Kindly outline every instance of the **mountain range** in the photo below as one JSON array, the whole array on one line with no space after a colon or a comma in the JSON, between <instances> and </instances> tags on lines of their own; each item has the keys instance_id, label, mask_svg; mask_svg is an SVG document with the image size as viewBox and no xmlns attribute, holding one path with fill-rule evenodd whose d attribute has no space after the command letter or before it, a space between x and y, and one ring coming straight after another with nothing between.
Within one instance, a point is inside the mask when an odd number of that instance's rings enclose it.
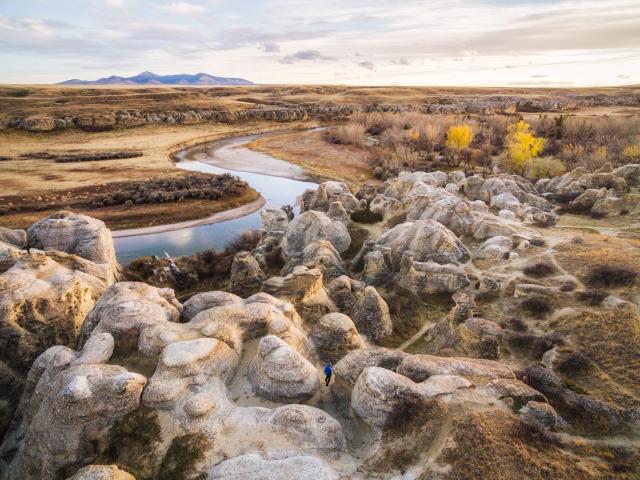
<instances>
[{"instance_id":1,"label":"mountain range","mask_svg":"<svg viewBox=\"0 0 640 480\"><path fill-rule=\"evenodd\" d=\"M60 85L251 85L254 83L245 79L239 78L218 77L204 73L198 73L194 75L187 74L165 75L159 75L146 71L135 76L129 77L118 76L114 75L96 80L86 80L72 79L57 83Z\"/></svg>"}]
</instances>

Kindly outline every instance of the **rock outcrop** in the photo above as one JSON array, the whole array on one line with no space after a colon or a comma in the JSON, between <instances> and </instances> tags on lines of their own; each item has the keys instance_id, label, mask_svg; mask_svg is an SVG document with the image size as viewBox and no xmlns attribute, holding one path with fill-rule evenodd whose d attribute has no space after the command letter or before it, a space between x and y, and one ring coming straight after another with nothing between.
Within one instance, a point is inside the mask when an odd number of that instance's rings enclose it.
<instances>
[{"instance_id":1,"label":"rock outcrop","mask_svg":"<svg viewBox=\"0 0 640 480\"><path fill-rule=\"evenodd\" d=\"M364 290L363 295L357 301L353 307L351 315L354 323L359 332L367 336L367 338L374 342L379 341L392 333L393 327L392 321L389 313L389 309L387 304L374 287L368 285Z\"/></svg>"},{"instance_id":2,"label":"rock outcrop","mask_svg":"<svg viewBox=\"0 0 640 480\"><path fill-rule=\"evenodd\" d=\"M328 240L339 253L344 252L349 246L351 242L351 238L345 225L338 221L333 220L323 213L318 211L311 210L303 213L290 222L287 227L284 240L283 251L288 258L301 256L304 249L312 242L318 240Z\"/></svg>"},{"instance_id":3,"label":"rock outcrop","mask_svg":"<svg viewBox=\"0 0 640 480\"><path fill-rule=\"evenodd\" d=\"M357 330L352 320L347 316L341 313L328 313L322 317L313 328L310 337L317 355L324 362L336 363L342 358L350 352L364 347L364 343Z\"/></svg>"},{"instance_id":4,"label":"rock outcrop","mask_svg":"<svg viewBox=\"0 0 640 480\"><path fill-rule=\"evenodd\" d=\"M255 356L251 362L248 372L248 378L255 392L259 395L270 400L288 403L293 403L306 400L314 396L319 389L320 383L317 370L314 366L280 338L270 335L261 339Z\"/></svg>"}]
</instances>

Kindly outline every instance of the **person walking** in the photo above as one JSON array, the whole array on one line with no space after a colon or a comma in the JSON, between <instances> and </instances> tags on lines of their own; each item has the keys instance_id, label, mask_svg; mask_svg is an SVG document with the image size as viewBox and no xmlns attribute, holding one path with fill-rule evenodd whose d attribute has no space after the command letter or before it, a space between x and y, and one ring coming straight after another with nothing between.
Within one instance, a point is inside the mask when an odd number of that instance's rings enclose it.
<instances>
[{"instance_id":1,"label":"person walking","mask_svg":"<svg viewBox=\"0 0 640 480\"><path fill-rule=\"evenodd\" d=\"M333 371L332 365L331 363L327 363L324 368L325 378L325 386L329 386L331 379Z\"/></svg>"}]
</instances>

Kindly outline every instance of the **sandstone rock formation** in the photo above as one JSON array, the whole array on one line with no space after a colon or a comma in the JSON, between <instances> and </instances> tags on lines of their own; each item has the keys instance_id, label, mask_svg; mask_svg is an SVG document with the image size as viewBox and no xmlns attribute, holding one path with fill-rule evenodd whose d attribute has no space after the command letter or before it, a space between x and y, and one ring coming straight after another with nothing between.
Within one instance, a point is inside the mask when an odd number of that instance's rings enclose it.
<instances>
[{"instance_id":1,"label":"sandstone rock formation","mask_svg":"<svg viewBox=\"0 0 640 480\"><path fill-rule=\"evenodd\" d=\"M260 341L257 352L249 367L248 376L255 392L262 397L275 401L292 403L309 399L318 391L320 384L318 373L315 367L280 338L271 335L263 337Z\"/></svg>"},{"instance_id":2,"label":"sandstone rock formation","mask_svg":"<svg viewBox=\"0 0 640 480\"><path fill-rule=\"evenodd\" d=\"M342 358L350 352L364 347L364 343L357 330L352 320L347 316L341 313L328 313L322 317L313 328L310 337L317 355L324 362L336 363Z\"/></svg>"},{"instance_id":3,"label":"sandstone rock formation","mask_svg":"<svg viewBox=\"0 0 640 480\"><path fill-rule=\"evenodd\" d=\"M231 267L228 290L237 295L246 297L259 291L266 276L255 259L250 252L245 251L235 254Z\"/></svg>"},{"instance_id":4,"label":"sandstone rock formation","mask_svg":"<svg viewBox=\"0 0 640 480\"><path fill-rule=\"evenodd\" d=\"M286 230L283 248L284 254L288 257L296 257L301 255L305 247L315 240L328 240L339 253L344 252L349 246L351 242L351 238L347 229L343 223L330 219L327 215L318 211L312 210L303 213L289 223Z\"/></svg>"},{"instance_id":5,"label":"sandstone rock formation","mask_svg":"<svg viewBox=\"0 0 640 480\"><path fill-rule=\"evenodd\" d=\"M387 304L374 287L368 285L364 290L362 297L358 299L353 307L351 315L354 323L359 332L367 336L371 341L376 342L391 334L393 329L392 321L389 313L389 309Z\"/></svg>"}]
</instances>

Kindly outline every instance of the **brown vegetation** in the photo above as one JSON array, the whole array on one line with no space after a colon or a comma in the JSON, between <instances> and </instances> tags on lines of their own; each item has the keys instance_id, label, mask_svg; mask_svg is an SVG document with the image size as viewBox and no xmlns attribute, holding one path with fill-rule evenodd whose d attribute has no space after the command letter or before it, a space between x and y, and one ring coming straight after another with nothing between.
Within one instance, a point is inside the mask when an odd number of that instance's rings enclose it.
<instances>
[{"instance_id":1,"label":"brown vegetation","mask_svg":"<svg viewBox=\"0 0 640 480\"><path fill-rule=\"evenodd\" d=\"M450 471L443 477L449 480L502 479L513 479L544 480L552 478L558 480L618 478L622 480L635 478L639 474L638 465L633 463L638 459L638 450L634 448L625 449L618 455L611 454L614 448L605 445L588 447L581 443L559 444L557 437L529 424L525 424L512 415L501 411L491 410L454 418L452 429L452 442L438 459L438 464L450 464Z\"/></svg>"}]
</instances>

